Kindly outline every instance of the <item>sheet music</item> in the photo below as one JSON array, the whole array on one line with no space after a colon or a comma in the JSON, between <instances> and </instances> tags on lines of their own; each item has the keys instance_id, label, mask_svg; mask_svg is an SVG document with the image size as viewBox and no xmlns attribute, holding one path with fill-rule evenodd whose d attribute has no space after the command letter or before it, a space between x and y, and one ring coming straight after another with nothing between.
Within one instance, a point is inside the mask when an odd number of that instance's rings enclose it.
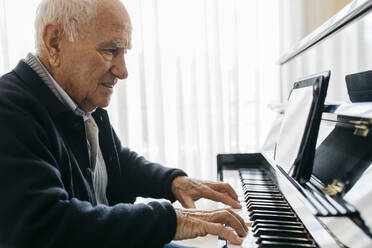
<instances>
[{"instance_id":1,"label":"sheet music","mask_svg":"<svg viewBox=\"0 0 372 248\"><path fill-rule=\"evenodd\" d=\"M278 144L276 150L276 160L278 164L288 172L297 156L300 146L303 135L313 99L313 87L304 87L302 88L298 88L293 90L290 96L281 129Z\"/></svg>"}]
</instances>

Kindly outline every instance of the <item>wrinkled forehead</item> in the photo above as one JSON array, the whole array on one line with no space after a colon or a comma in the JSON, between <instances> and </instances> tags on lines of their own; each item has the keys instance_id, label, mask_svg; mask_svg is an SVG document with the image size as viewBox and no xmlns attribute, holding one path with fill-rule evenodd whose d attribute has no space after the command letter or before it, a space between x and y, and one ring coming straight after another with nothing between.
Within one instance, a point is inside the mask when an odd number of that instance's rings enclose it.
<instances>
[{"instance_id":1,"label":"wrinkled forehead","mask_svg":"<svg viewBox=\"0 0 372 248\"><path fill-rule=\"evenodd\" d=\"M105 37L107 39L111 39L115 41L118 45L123 46L128 49L131 47L131 39L132 27L128 12L120 1L116 0L103 0L105 1L100 1L97 7L97 13L95 25L96 30L97 34L96 35Z\"/></svg>"}]
</instances>

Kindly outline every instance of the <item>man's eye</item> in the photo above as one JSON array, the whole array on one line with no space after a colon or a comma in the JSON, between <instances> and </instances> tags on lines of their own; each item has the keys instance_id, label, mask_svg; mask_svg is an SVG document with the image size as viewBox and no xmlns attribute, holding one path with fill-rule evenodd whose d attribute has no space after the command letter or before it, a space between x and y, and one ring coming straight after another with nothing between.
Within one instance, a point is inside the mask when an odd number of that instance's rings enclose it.
<instances>
[{"instance_id":1,"label":"man's eye","mask_svg":"<svg viewBox=\"0 0 372 248\"><path fill-rule=\"evenodd\" d=\"M115 54L116 53L116 49L104 49L104 52L111 54Z\"/></svg>"}]
</instances>

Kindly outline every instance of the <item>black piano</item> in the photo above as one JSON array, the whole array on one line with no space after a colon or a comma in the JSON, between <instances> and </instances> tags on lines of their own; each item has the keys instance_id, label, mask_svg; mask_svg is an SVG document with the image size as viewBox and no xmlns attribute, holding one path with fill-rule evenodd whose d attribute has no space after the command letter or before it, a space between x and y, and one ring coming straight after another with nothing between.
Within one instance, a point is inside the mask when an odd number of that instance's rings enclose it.
<instances>
[{"instance_id":1,"label":"black piano","mask_svg":"<svg viewBox=\"0 0 372 248\"><path fill-rule=\"evenodd\" d=\"M244 209L238 211L250 226L250 231L241 246L232 245L224 240L219 240L218 247L364 247L372 247L372 101L351 102L346 85L345 76L351 74L358 75L364 71L372 70L372 1L360 1L354 0L339 13L316 30L280 59L282 89L285 96L291 95L296 87L296 83L323 78L324 73L318 73L330 70L332 75L327 80L328 91L325 103L315 109L313 104L299 103L303 108L298 115L292 116L285 114L280 132L272 150L266 150L259 153L233 154L218 154L217 159L218 180L230 183L237 192ZM348 45L347 53L336 50L342 48L344 43ZM318 117L310 118L314 112L318 113ZM310 95L302 92L297 98L302 99L302 94Z\"/></svg>"}]
</instances>

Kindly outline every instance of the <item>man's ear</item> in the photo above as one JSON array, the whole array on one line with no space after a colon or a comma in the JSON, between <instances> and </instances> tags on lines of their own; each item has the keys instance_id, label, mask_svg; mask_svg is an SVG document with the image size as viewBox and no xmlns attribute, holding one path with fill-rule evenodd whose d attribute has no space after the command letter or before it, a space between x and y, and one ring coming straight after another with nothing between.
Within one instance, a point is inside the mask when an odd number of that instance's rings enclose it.
<instances>
[{"instance_id":1,"label":"man's ear","mask_svg":"<svg viewBox=\"0 0 372 248\"><path fill-rule=\"evenodd\" d=\"M45 48L45 50L49 63L53 66L58 67L60 63L60 50L62 37L63 33L61 27L56 23L48 23L44 26L43 33L43 40Z\"/></svg>"}]
</instances>

